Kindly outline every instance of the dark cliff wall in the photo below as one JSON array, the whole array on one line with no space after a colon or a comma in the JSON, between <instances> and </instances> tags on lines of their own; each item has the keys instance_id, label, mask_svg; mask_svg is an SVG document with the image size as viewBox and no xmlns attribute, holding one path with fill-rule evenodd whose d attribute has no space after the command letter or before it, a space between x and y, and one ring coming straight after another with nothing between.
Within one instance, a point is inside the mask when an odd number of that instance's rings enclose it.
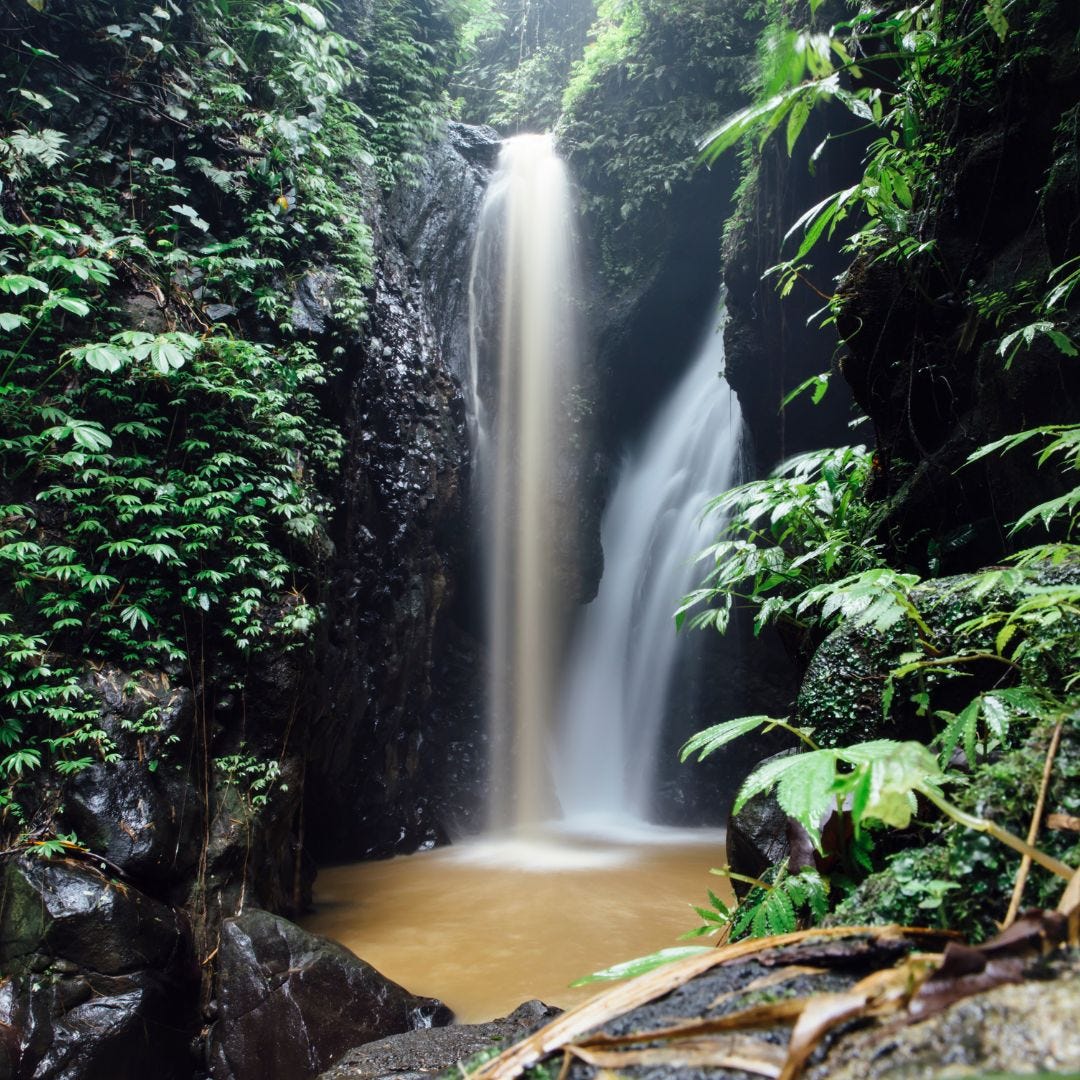
<instances>
[{"instance_id":1,"label":"dark cliff wall","mask_svg":"<svg viewBox=\"0 0 1080 1080\"><path fill-rule=\"evenodd\" d=\"M861 174L859 140L850 140L830 149L811 174L807 163L812 149L824 137L830 123L829 109L812 120L791 157L773 138L751 162L725 228L723 262L729 321L725 329L727 378L739 397L752 442L757 471L763 474L786 458L803 450L849 441L846 425L850 410L850 395L838 379L819 405L813 406L806 395L781 408L784 397L812 375L832 371L839 342L834 330L820 330L823 309L847 260L836 243L822 242L814 254L814 267L786 298L780 298L775 277L764 277L766 270L781 261L785 234L804 211L826 196L849 185Z\"/></svg>"},{"instance_id":2,"label":"dark cliff wall","mask_svg":"<svg viewBox=\"0 0 1080 1080\"><path fill-rule=\"evenodd\" d=\"M951 129L940 134L949 145L933 187L923 192L933 250L907 261L859 259L840 283L843 315L838 325L847 346L840 366L857 402L873 421L880 471L873 495L881 507L881 536L898 559L922 572L960 572L995 560L1025 538L1008 539L1005 528L1029 507L1064 491L1053 469L1039 470L1029 454L996 455L964 468L967 455L991 440L1039 425L1072 422L1080 413L1080 379L1076 363L1043 334L1018 350L1009 365L998 346L1009 329L1040 319L1033 309L1038 282L1080 251L1080 169L1077 154L1076 112L1080 91L1080 58L1076 46L1076 8L1067 3L1045 3L1028 25L1015 27L1006 43L1008 60L974 100L970 89L949 114ZM1054 314L1059 330L1077 339L1076 298Z\"/></svg>"},{"instance_id":3,"label":"dark cliff wall","mask_svg":"<svg viewBox=\"0 0 1080 1080\"><path fill-rule=\"evenodd\" d=\"M478 709L470 697L480 685L473 642L454 623L450 611L466 565L468 451L463 400L447 359L460 371L465 360L468 274L472 228L498 137L489 130L451 125L447 137L434 146L413 184L397 193L376 224L378 258L370 321L342 370L343 427L349 434L335 535L337 554L327 596L328 630L315 665L323 688L308 782L307 848L317 857L337 859L407 852L441 842L470 816L482 777ZM471 680L457 676L460 664L468 667Z\"/></svg>"}]
</instances>

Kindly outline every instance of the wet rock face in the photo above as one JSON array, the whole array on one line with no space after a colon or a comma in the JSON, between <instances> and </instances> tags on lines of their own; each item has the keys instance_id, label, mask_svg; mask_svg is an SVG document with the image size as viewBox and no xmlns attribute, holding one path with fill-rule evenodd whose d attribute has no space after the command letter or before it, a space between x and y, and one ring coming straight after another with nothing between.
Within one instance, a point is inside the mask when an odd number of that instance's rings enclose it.
<instances>
[{"instance_id":1,"label":"wet rock face","mask_svg":"<svg viewBox=\"0 0 1080 1080\"><path fill-rule=\"evenodd\" d=\"M347 858L415 850L446 839L437 806L440 793L448 789L440 743L451 735L428 724L432 665L445 611L454 589L461 526L462 482L468 459L463 404L457 386L441 362L438 344L416 276L405 259L383 236L367 337L349 363L345 428L349 433L336 540L338 556L328 595L329 623L319 662L326 691L316 732L317 752L307 780L311 817L306 836L317 857Z\"/></svg>"},{"instance_id":2,"label":"wet rock face","mask_svg":"<svg viewBox=\"0 0 1080 1080\"><path fill-rule=\"evenodd\" d=\"M190 1077L193 1067L188 1051L188 1034L194 1027L193 1004L197 978L187 924L177 911L128 886L118 884L88 866L68 861L46 861L27 856L7 863L0 898L0 968L8 977L0 986L0 1076L95 1080L131 1076Z\"/></svg>"},{"instance_id":3,"label":"wet rock face","mask_svg":"<svg viewBox=\"0 0 1080 1080\"><path fill-rule=\"evenodd\" d=\"M343 947L266 912L253 909L223 923L218 963L217 1020L210 1036L210 1070L213 1080L266 1080L271 1077L305 1080L318 1075L349 1047L405 1031L445 1025L453 1018L451 1012L437 1000L415 996L382 976Z\"/></svg>"},{"instance_id":4,"label":"wet rock face","mask_svg":"<svg viewBox=\"0 0 1080 1080\"><path fill-rule=\"evenodd\" d=\"M765 147L752 182L746 185L724 238L724 272L729 320L725 328L726 376L739 398L761 474L797 452L855 441L846 427L851 396L838 378L819 406L812 406L807 395L781 410L782 398L807 378L832 369L832 357L837 345L835 334L818 328L820 320L811 318L825 302L820 295L800 282L784 300L777 293L775 277L762 277L767 269L780 261L784 235L801 214L824 197L851 184L860 173L861 147L855 138L843 139L823 155L813 175L808 168L808 157L834 120L827 110L815 112L790 158L774 139ZM847 264L837 241L821 240L813 251L812 284L826 294L833 291L833 278Z\"/></svg>"},{"instance_id":5,"label":"wet rock face","mask_svg":"<svg viewBox=\"0 0 1080 1080\"><path fill-rule=\"evenodd\" d=\"M437 333L444 362L460 381L465 377L468 354L468 288L475 228L488 180L498 155L502 139L492 127L447 123L445 137L433 146L411 184L398 186L388 205L388 225L419 274L427 307Z\"/></svg>"},{"instance_id":6,"label":"wet rock face","mask_svg":"<svg viewBox=\"0 0 1080 1080\"><path fill-rule=\"evenodd\" d=\"M451 369L467 362L467 288L474 220L499 140L493 131L450 124L447 139L434 147L414 186L396 193L385 221L374 223L379 258L366 333L347 361L341 388L342 426L349 433L335 541L338 554L328 592L329 624L320 652L319 680L324 686L315 733L316 752L309 771L306 843L316 858L343 859L415 851L447 841L449 829L471 818L483 767L477 709L465 685L477 686L474 649L465 632L453 626L450 611L467 556L464 538L469 463L464 404Z\"/></svg>"},{"instance_id":7,"label":"wet rock face","mask_svg":"<svg viewBox=\"0 0 1080 1080\"><path fill-rule=\"evenodd\" d=\"M537 1000L522 1003L509 1017L481 1024L454 1026L413 1031L388 1037L350 1050L317 1080L380 1080L393 1077L397 1080L418 1080L422 1077L442 1074L479 1054L506 1048L556 1017L559 1011Z\"/></svg>"}]
</instances>

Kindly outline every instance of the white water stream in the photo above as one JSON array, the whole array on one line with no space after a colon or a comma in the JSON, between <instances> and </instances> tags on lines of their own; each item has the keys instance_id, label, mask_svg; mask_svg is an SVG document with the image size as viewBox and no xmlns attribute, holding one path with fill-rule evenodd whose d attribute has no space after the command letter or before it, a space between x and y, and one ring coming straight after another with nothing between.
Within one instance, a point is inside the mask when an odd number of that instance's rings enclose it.
<instances>
[{"instance_id":1,"label":"white water stream","mask_svg":"<svg viewBox=\"0 0 1080 1080\"><path fill-rule=\"evenodd\" d=\"M672 680L683 646L671 613L700 575L692 560L714 533L715 521L703 527L698 519L706 501L735 482L741 425L736 398L721 377L724 359L719 310L710 318L697 356L639 446L624 462L601 528L606 565L597 598L582 612L569 650L557 561L578 524L570 518L576 499L565 478L577 471L568 465L567 393L575 383L578 359L573 299L577 290L570 181L549 136L523 135L506 141L481 212L470 280L470 367L468 391L481 516L487 523L485 550L490 676L488 694L494 800L488 827L520 830L558 819L571 830L635 826L650 821L658 747Z\"/></svg>"},{"instance_id":2,"label":"white water stream","mask_svg":"<svg viewBox=\"0 0 1080 1080\"><path fill-rule=\"evenodd\" d=\"M658 746L683 638L675 632L672 611L703 574L693 558L715 536L716 520L699 521L706 502L736 482L742 420L735 396L721 376L724 358L719 310L709 323L696 359L657 415L641 447L625 460L600 531L606 564L598 595L583 615L575 638L561 702L556 773L559 799L565 818L581 824L649 820L655 785Z\"/></svg>"},{"instance_id":3,"label":"white water stream","mask_svg":"<svg viewBox=\"0 0 1080 1080\"><path fill-rule=\"evenodd\" d=\"M481 211L470 282L470 405L481 512L486 521L485 557L490 669L488 692L493 803L489 816L489 828L524 827L557 814L548 761L563 599L557 586L557 554L576 526L571 517L574 500L565 478L572 473L559 463L568 443L566 404L577 373L576 294L572 193L568 175L548 135L521 135L505 142Z\"/></svg>"}]
</instances>

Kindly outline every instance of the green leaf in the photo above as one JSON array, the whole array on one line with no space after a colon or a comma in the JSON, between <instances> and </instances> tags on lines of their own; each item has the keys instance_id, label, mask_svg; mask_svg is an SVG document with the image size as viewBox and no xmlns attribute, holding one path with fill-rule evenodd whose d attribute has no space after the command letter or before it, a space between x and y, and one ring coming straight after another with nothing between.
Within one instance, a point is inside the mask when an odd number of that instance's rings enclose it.
<instances>
[{"instance_id":1,"label":"green leaf","mask_svg":"<svg viewBox=\"0 0 1080 1080\"><path fill-rule=\"evenodd\" d=\"M327 26L325 18L321 12L310 4L298 2L291 5L300 16L306 25L319 32L325 31Z\"/></svg>"},{"instance_id":2,"label":"green leaf","mask_svg":"<svg viewBox=\"0 0 1080 1080\"><path fill-rule=\"evenodd\" d=\"M109 448L112 444L112 440L101 428L96 422L82 422L72 427L71 436L77 444L87 449L95 452Z\"/></svg>"},{"instance_id":3,"label":"green leaf","mask_svg":"<svg viewBox=\"0 0 1080 1080\"><path fill-rule=\"evenodd\" d=\"M0 276L0 291L13 295L20 295L33 288L45 294L49 293L49 286L39 279L28 275L14 274Z\"/></svg>"},{"instance_id":4,"label":"green leaf","mask_svg":"<svg viewBox=\"0 0 1080 1080\"><path fill-rule=\"evenodd\" d=\"M760 715L740 718L720 723L697 733L684 744L680 751L680 761L685 762L693 753L698 753L698 761L702 761L720 747L733 740L763 725L774 723L773 719L767 716Z\"/></svg>"},{"instance_id":5,"label":"green leaf","mask_svg":"<svg viewBox=\"0 0 1080 1080\"><path fill-rule=\"evenodd\" d=\"M1008 35L1009 25L1004 12L1004 0L989 0L983 10L987 21L1002 42Z\"/></svg>"},{"instance_id":6,"label":"green leaf","mask_svg":"<svg viewBox=\"0 0 1080 1080\"><path fill-rule=\"evenodd\" d=\"M209 224L199 216L199 213L191 206L184 204L175 204L168 207L173 211L188 218L194 226L205 233L209 228Z\"/></svg>"},{"instance_id":7,"label":"green leaf","mask_svg":"<svg viewBox=\"0 0 1080 1080\"><path fill-rule=\"evenodd\" d=\"M803 754L798 757L799 766L783 773L777 784L777 801L786 814L800 823L809 835L818 851L822 853L820 832L824 819L835 806L836 753L827 749Z\"/></svg>"},{"instance_id":8,"label":"green leaf","mask_svg":"<svg viewBox=\"0 0 1080 1080\"><path fill-rule=\"evenodd\" d=\"M11 331L20 327L27 325L28 321L26 317L18 314L4 312L0 314L0 330L7 331Z\"/></svg>"},{"instance_id":9,"label":"green leaf","mask_svg":"<svg viewBox=\"0 0 1080 1080\"><path fill-rule=\"evenodd\" d=\"M176 345L164 338L157 338L150 347L149 355L152 364L160 373L167 374L173 369L180 369L186 363L186 356Z\"/></svg>"},{"instance_id":10,"label":"green leaf","mask_svg":"<svg viewBox=\"0 0 1080 1080\"><path fill-rule=\"evenodd\" d=\"M569 985L576 987L602 981L611 981L632 978L684 958L712 951L712 946L677 946L663 949L655 953L623 962L576 980Z\"/></svg>"},{"instance_id":11,"label":"green leaf","mask_svg":"<svg viewBox=\"0 0 1080 1080\"><path fill-rule=\"evenodd\" d=\"M792 754L787 756L774 758L763 763L749 776L740 789L732 810L732 814L737 814L750 799L760 793L771 789L788 770L798 768L801 759L807 755Z\"/></svg>"},{"instance_id":12,"label":"green leaf","mask_svg":"<svg viewBox=\"0 0 1080 1080\"><path fill-rule=\"evenodd\" d=\"M117 372L129 361L129 355L122 350L112 345L98 343L75 348L68 351L75 357L83 361L92 368L106 372Z\"/></svg>"},{"instance_id":13,"label":"green leaf","mask_svg":"<svg viewBox=\"0 0 1080 1080\"><path fill-rule=\"evenodd\" d=\"M56 304L62 308L78 316L84 317L90 313L90 305L85 301L79 298L67 295L57 295L55 299Z\"/></svg>"}]
</instances>

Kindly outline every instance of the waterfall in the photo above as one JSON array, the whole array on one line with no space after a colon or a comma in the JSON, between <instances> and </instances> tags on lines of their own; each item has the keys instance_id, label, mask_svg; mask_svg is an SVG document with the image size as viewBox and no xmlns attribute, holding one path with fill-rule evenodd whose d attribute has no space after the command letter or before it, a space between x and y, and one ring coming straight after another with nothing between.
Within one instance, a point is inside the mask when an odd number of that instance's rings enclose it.
<instances>
[{"instance_id":1,"label":"waterfall","mask_svg":"<svg viewBox=\"0 0 1080 1080\"><path fill-rule=\"evenodd\" d=\"M520 135L505 142L481 210L470 278L470 367L467 391L479 514L486 523L484 546L490 672L488 695L491 739L492 827L524 826L550 818L556 811L549 766L551 723L562 611L559 558L566 558L573 495L569 485L567 405L577 366L574 298L577 290L569 177L548 135Z\"/></svg>"},{"instance_id":2,"label":"waterfall","mask_svg":"<svg viewBox=\"0 0 1080 1080\"><path fill-rule=\"evenodd\" d=\"M649 820L658 744L682 640L675 632L672 614L679 599L695 585L702 572L692 559L715 535L717 521L699 522L704 504L736 481L742 419L735 396L721 376L724 360L720 312L710 322L695 360L653 422L639 450L625 460L601 526L606 569L596 598L583 613L570 655L561 701L556 772L559 798L564 816L571 822Z\"/></svg>"}]
</instances>

